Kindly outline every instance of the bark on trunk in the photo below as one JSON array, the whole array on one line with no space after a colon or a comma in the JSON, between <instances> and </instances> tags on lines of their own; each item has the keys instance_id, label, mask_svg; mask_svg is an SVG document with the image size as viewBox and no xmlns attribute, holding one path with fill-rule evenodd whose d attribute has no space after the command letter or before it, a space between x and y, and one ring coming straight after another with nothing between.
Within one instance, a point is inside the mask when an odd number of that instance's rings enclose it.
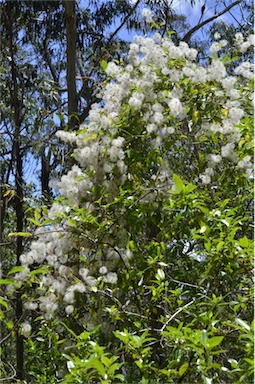
<instances>
[{"instance_id":1,"label":"bark on trunk","mask_svg":"<svg viewBox=\"0 0 255 384\"><path fill-rule=\"evenodd\" d=\"M67 78L68 100L68 121L69 129L72 130L77 129L78 125L78 105L76 85L76 20L75 1L71 0L72 1L62 1L66 11L66 28L67 50Z\"/></svg>"},{"instance_id":2,"label":"bark on trunk","mask_svg":"<svg viewBox=\"0 0 255 384\"><path fill-rule=\"evenodd\" d=\"M22 153L20 149L21 114L21 100L19 99L18 84L17 78L18 74L15 61L14 44L14 39L12 13L12 5L9 1L4 15L9 35L9 43L11 63L11 77L12 99L12 105L14 117L13 142L13 150L12 154L15 167L15 187L16 191L15 202L16 224L16 232L23 232L24 217L23 200L23 162ZM22 336L19 331L19 327L17 327L16 332L16 380L24 380L25 376L24 367L24 341ZM15 311L16 322L20 321L23 313L21 293L17 292L16 296ZM20 265L20 257L23 252L23 242L22 237L18 236L16 242L16 266Z\"/></svg>"},{"instance_id":3,"label":"bark on trunk","mask_svg":"<svg viewBox=\"0 0 255 384\"><path fill-rule=\"evenodd\" d=\"M45 149L43 149L41 157L41 181L42 195L43 199L47 205L49 203L51 195L50 194L49 179L50 181L50 149L47 155L45 152Z\"/></svg>"}]
</instances>

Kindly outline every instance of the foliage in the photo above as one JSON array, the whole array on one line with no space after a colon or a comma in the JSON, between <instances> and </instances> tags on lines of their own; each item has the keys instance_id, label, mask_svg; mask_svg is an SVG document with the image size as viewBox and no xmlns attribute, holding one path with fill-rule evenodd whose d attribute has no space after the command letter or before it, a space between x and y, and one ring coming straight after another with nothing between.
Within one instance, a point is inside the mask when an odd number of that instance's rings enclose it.
<instances>
[{"instance_id":1,"label":"foliage","mask_svg":"<svg viewBox=\"0 0 255 384\"><path fill-rule=\"evenodd\" d=\"M26 252L20 257L21 266L16 266L0 282L6 289L0 303L7 311L10 299L18 292L25 309L21 330L25 339L28 382L107 383L251 382L253 377L252 359L253 323L251 268L253 261L251 203L252 157L252 65L235 61L231 55L226 61L220 44L214 44L208 63L197 63L197 51L183 42L176 46L170 36L162 37L158 32L151 38L136 37L125 60L101 63L106 79L98 95L102 100L91 108L88 119L76 133L60 130L56 136L74 147L72 159L76 162L70 171L54 184L61 197L55 199L51 208L35 209L30 222L38 227L35 232L16 233L16 237L33 238ZM231 56L233 76L227 73L226 64ZM248 35L246 49L250 50L254 39ZM18 324L11 324L15 332ZM238 41L232 50L238 50Z\"/></svg>"}]
</instances>

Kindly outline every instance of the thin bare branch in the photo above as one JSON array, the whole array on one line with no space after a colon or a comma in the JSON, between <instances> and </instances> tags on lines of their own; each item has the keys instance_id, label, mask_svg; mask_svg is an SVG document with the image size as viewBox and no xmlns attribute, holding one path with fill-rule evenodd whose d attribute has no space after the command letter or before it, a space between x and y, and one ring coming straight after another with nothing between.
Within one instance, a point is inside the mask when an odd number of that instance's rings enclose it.
<instances>
[{"instance_id":1,"label":"thin bare branch","mask_svg":"<svg viewBox=\"0 0 255 384\"><path fill-rule=\"evenodd\" d=\"M194 303L195 300L193 300L191 301L183 306L184 307L179 308L167 321L162 327L162 328L158 330L161 332L163 332L167 325L181 312L186 308Z\"/></svg>"},{"instance_id":2,"label":"thin bare branch","mask_svg":"<svg viewBox=\"0 0 255 384\"><path fill-rule=\"evenodd\" d=\"M231 4L223 10L220 12L193 27L191 30L186 33L182 40L183 41L188 43L189 42L192 35L201 28L205 25L216 19L221 16L227 12L242 1L243 0L236 0L235 2Z\"/></svg>"}]
</instances>

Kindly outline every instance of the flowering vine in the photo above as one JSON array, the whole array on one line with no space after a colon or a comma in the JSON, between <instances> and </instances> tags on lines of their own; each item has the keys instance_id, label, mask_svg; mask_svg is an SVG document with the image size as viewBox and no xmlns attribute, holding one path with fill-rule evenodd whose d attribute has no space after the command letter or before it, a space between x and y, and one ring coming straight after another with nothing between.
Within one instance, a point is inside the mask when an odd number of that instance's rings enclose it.
<instances>
[{"instance_id":1,"label":"flowering vine","mask_svg":"<svg viewBox=\"0 0 255 384\"><path fill-rule=\"evenodd\" d=\"M151 38L135 37L125 61L108 63L106 70L108 78L101 92L101 103L92 106L87 123L81 126L78 132L58 131L57 135L60 139L75 146L74 157L77 162L67 174L53 184L62 197L54 202L35 233L36 240L32 241L30 248L20 259L23 268L15 275L16 280L23 282L29 279L35 266L47 266L38 279L38 286L32 298L27 298L26 309L39 310L49 318L62 302L68 315L74 311L77 294L86 295L102 286L116 283L119 270L129 268L137 248L130 246L139 236L144 236L145 242L155 241L155 234L144 218L150 206L155 216L169 196L169 191L177 188L172 175L176 175L201 191L224 191L224 181L230 173L248 179L252 177L252 157L250 145L247 141L247 121L252 115L252 106L250 82L253 76L253 66L247 62L241 63L235 70L235 76L228 76L223 61L219 56L221 48L228 44L224 39L213 44L210 51L211 57L207 65L197 63L197 51L182 41L177 47L169 37L162 37L157 33ZM253 36L249 36L246 42L238 33L236 44L242 51L247 50L253 43ZM136 207L140 204L146 212L140 222ZM170 242L177 241L174 233Z\"/></svg>"}]
</instances>

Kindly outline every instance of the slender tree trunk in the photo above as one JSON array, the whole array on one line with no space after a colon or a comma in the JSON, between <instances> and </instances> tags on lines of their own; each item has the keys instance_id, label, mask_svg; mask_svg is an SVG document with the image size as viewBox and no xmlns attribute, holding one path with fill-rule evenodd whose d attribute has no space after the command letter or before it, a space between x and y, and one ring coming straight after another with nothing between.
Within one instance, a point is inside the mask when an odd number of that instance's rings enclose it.
<instances>
[{"instance_id":1,"label":"slender tree trunk","mask_svg":"<svg viewBox=\"0 0 255 384\"><path fill-rule=\"evenodd\" d=\"M18 138L16 135L14 146L14 150L16 161L15 188L16 187L15 205L16 217L16 232L23 232L24 215L23 202L23 163L22 154L20 150L20 143ZM16 346L17 368L17 379L24 380L24 345L23 336L19 332L19 328L17 328L16 333ZM16 307L15 312L16 316L16 320L21 320L23 313L23 306L22 304L21 293L17 291L16 300ZM16 265L20 265L20 257L23 252L23 242L22 237L18 236L16 242ZM17 129L16 133L19 134L19 130Z\"/></svg>"},{"instance_id":2,"label":"slender tree trunk","mask_svg":"<svg viewBox=\"0 0 255 384\"><path fill-rule=\"evenodd\" d=\"M17 78L18 74L15 62L13 25L11 4L10 1L7 5L6 19L9 35L9 43L11 63L12 105L14 117L13 155L13 158L15 166L15 187L16 191L15 202L16 224L16 232L23 232L24 215L23 202L23 162L22 153L20 149L21 111L21 102L19 99L18 85ZM19 331L19 327L17 327L16 332L16 379L23 380L25 375L24 368L24 341L22 336ZM21 320L23 311L22 304L21 293L17 291L15 312L16 322ZM16 242L16 265L20 265L20 257L23 251L23 244L22 237L18 236Z\"/></svg>"},{"instance_id":3,"label":"slender tree trunk","mask_svg":"<svg viewBox=\"0 0 255 384\"><path fill-rule=\"evenodd\" d=\"M76 18L75 1L71 0L64 0L63 2L66 12L66 28L67 50L67 77L68 99L68 113L69 129L72 130L78 128L78 104L76 84Z\"/></svg>"},{"instance_id":4,"label":"slender tree trunk","mask_svg":"<svg viewBox=\"0 0 255 384\"><path fill-rule=\"evenodd\" d=\"M46 153L45 148L43 148L41 156L41 183L42 193L42 197L46 204L48 204L50 200L50 189L49 185L50 175L50 163L51 153L49 148L48 153Z\"/></svg>"}]
</instances>

